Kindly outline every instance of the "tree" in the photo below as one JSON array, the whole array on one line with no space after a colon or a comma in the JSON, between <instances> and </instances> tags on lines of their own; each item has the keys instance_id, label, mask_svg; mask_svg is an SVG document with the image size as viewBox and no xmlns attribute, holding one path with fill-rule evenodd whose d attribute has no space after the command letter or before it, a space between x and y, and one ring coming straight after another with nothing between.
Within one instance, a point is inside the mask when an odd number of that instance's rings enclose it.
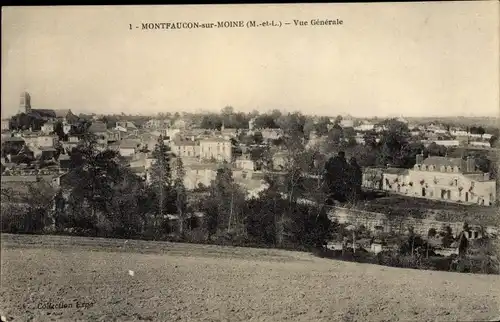
<instances>
[{"instance_id":1,"label":"tree","mask_svg":"<svg viewBox=\"0 0 500 322\"><path fill-rule=\"evenodd\" d=\"M143 182L139 177L135 175L127 168L120 168L120 174L119 179L113 187L112 192L113 197L109 205L107 218L111 227L110 231L113 236L124 238L134 238L142 233L147 219L145 215L150 209L144 205L146 196Z\"/></svg>"},{"instance_id":2,"label":"tree","mask_svg":"<svg viewBox=\"0 0 500 322\"><path fill-rule=\"evenodd\" d=\"M73 124L69 132L70 137L71 136L79 136L84 134L87 133L88 128L91 126L92 122L91 120L84 118L79 118L79 120Z\"/></svg>"},{"instance_id":3,"label":"tree","mask_svg":"<svg viewBox=\"0 0 500 322\"><path fill-rule=\"evenodd\" d=\"M325 152L338 152L341 148L344 142L344 132L342 128L339 124L335 124L330 130L327 135L327 139L325 142Z\"/></svg>"},{"instance_id":4,"label":"tree","mask_svg":"<svg viewBox=\"0 0 500 322\"><path fill-rule=\"evenodd\" d=\"M40 130L44 122L40 117L35 114L29 114L21 113L11 117L9 121L10 128L14 130L26 130L33 129L31 130L36 131Z\"/></svg>"},{"instance_id":5,"label":"tree","mask_svg":"<svg viewBox=\"0 0 500 322\"><path fill-rule=\"evenodd\" d=\"M365 133L363 138L366 146L372 148L372 149L377 147L377 140L376 142L377 135L375 131L369 131Z\"/></svg>"},{"instance_id":6,"label":"tree","mask_svg":"<svg viewBox=\"0 0 500 322\"><path fill-rule=\"evenodd\" d=\"M442 145L438 145L437 143L433 142L427 147L427 149L426 150L429 156L445 156L447 151L447 149L446 147Z\"/></svg>"},{"instance_id":7,"label":"tree","mask_svg":"<svg viewBox=\"0 0 500 322\"><path fill-rule=\"evenodd\" d=\"M204 115L201 121L200 127L204 129L213 129L211 130L219 129L221 128L223 121L222 117L218 115L214 114L210 114L208 115Z\"/></svg>"},{"instance_id":8,"label":"tree","mask_svg":"<svg viewBox=\"0 0 500 322\"><path fill-rule=\"evenodd\" d=\"M314 119L308 118L307 119L304 124L303 128L303 132L305 137L309 138L311 132L316 130L316 126L313 120Z\"/></svg>"},{"instance_id":9,"label":"tree","mask_svg":"<svg viewBox=\"0 0 500 322\"><path fill-rule=\"evenodd\" d=\"M227 106L223 108L221 112L222 115L227 116L234 114L234 108L231 106Z\"/></svg>"},{"instance_id":10,"label":"tree","mask_svg":"<svg viewBox=\"0 0 500 322\"><path fill-rule=\"evenodd\" d=\"M355 157L351 157L349 162L349 166L347 170L347 188L348 198L352 204L356 203L361 194L362 178L362 171Z\"/></svg>"},{"instance_id":11,"label":"tree","mask_svg":"<svg viewBox=\"0 0 500 322\"><path fill-rule=\"evenodd\" d=\"M334 125L335 126L340 126L343 119L341 115L339 115L335 118Z\"/></svg>"},{"instance_id":12,"label":"tree","mask_svg":"<svg viewBox=\"0 0 500 322\"><path fill-rule=\"evenodd\" d=\"M343 149L351 148L357 145L356 137L356 133L353 127L344 127L346 128L341 128L341 134L342 132L340 143L340 148Z\"/></svg>"},{"instance_id":13,"label":"tree","mask_svg":"<svg viewBox=\"0 0 500 322\"><path fill-rule=\"evenodd\" d=\"M325 171L323 179L328 189L331 200L336 200L342 202L348 201L348 166L347 162L345 158L345 152L341 151L336 156L329 159L325 166Z\"/></svg>"},{"instance_id":14,"label":"tree","mask_svg":"<svg viewBox=\"0 0 500 322\"><path fill-rule=\"evenodd\" d=\"M489 139L490 146L493 148L496 147L498 141L498 137L494 135Z\"/></svg>"},{"instance_id":15,"label":"tree","mask_svg":"<svg viewBox=\"0 0 500 322\"><path fill-rule=\"evenodd\" d=\"M316 122L315 127L316 135L321 137L327 135L328 131L328 127L330 123L330 122L329 118L325 117L321 117L317 123Z\"/></svg>"},{"instance_id":16,"label":"tree","mask_svg":"<svg viewBox=\"0 0 500 322\"><path fill-rule=\"evenodd\" d=\"M174 188L176 196L176 205L177 211L179 218L179 231L182 237L184 233L184 225L185 217L187 209L187 197L186 190L184 184L184 180L186 173L181 158L176 158L175 169Z\"/></svg>"},{"instance_id":17,"label":"tree","mask_svg":"<svg viewBox=\"0 0 500 322\"><path fill-rule=\"evenodd\" d=\"M65 141L67 140L67 136L66 133L64 133L63 125L62 122L58 121L54 124L54 132L58 137L59 141Z\"/></svg>"},{"instance_id":18,"label":"tree","mask_svg":"<svg viewBox=\"0 0 500 322\"><path fill-rule=\"evenodd\" d=\"M259 144L259 145L263 143L264 139L262 133L263 132L257 131L259 132L255 132L253 136L253 140L255 144Z\"/></svg>"},{"instance_id":19,"label":"tree","mask_svg":"<svg viewBox=\"0 0 500 322\"><path fill-rule=\"evenodd\" d=\"M70 154L71 170L66 178L72 186L69 199L70 208L77 217L79 217L81 210L88 207L90 211L88 221L86 218L83 223L80 218L75 219L90 228L93 227L98 230L97 224L103 218L100 214L108 214L108 206L113 197L113 186L119 182L120 178L120 169L117 152L109 150L102 151L98 149L95 136L91 134L85 134L78 145Z\"/></svg>"},{"instance_id":20,"label":"tree","mask_svg":"<svg viewBox=\"0 0 500 322\"><path fill-rule=\"evenodd\" d=\"M234 181L232 172L228 164L224 163L217 171L216 177L210 188L209 200L205 202L208 217L209 225L214 233L218 230L225 230L229 233L238 227L241 223L239 216L244 200L244 195L239 187Z\"/></svg>"},{"instance_id":21,"label":"tree","mask_svg":"<svg viewBox=\"0 0 500 322\"><path fill-rule=\"evenodd\" d=\"M158 225L158 219L163 220L168 203L171 195L172 181L170 162L170 148L166 145L162 136L160 136L156 145L152 153L153 159L152 165L150 171L150 184L156 196L158 203L157 211L155 213L155 221L153 226L156 229Z\"/></svg>"},{"instance_id":22,"label":"tree","mask_svg":"<svg viewBox=\"0 0 500 322\"><path fill-rule=\"evenodd\" d=\"M301 113L296 112L294 113L288 113L287 115L283 115L279 116L276 122L283 131L285 136L296 137L304 137L304 130L305 118Z\"/></svg>"},{"instance_id":23,"label":"tree","mask_svg":"<svg viewBox=\"0 0 500 322\"><path fill-rule=\"evenodd\" d=\"M381 122L381 125L385 128L380 141L379 164L384 166L389 165L398 167L404 165L408 156L409 130L406 124L393 119Z\"/></svg>"}]
</instances>

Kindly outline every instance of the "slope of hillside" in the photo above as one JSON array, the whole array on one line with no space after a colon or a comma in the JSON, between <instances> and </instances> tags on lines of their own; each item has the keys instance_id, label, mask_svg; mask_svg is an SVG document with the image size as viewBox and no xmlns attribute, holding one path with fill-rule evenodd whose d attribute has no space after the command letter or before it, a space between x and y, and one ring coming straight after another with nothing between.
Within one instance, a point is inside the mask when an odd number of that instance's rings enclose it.
<instances>
[{"instance_id":1,"label":"slope of hillside","mask_svg":"<svg viewBox=\"0 0 500 322\"><path fill-rule=\"evenodd\" d=\"M321 259L305 253L283 251L184 244L43 236L24 236L2 235L2 266L0 300L0 313L10 320L59 321L244 321L351 321L355 320L386 321L456 321L489 320L500 315L500 277L493 276L410 270Z\"/></svg>"}]
</instances>

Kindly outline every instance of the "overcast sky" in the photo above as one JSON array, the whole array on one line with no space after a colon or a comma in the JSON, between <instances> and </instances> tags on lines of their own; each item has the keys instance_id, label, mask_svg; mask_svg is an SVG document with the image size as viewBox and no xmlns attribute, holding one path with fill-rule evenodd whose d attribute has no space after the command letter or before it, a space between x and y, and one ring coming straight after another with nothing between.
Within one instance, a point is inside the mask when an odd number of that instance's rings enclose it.
<instances>
[{"instance_id":1,"label":"overcast sky","mask_svg":"<svg viewBox=\"0 0 500 322\"><path fill-rule=\"evenodd\" d=\"M499 6L497 1L484 2L335 4L307 5L255 5L103 7L2 7L2 116L15 113L18 107L20 93L25 90L32 94L32 108L71 108L74 112L117 113L152 113L174 111L220 110L228 104L241 111L277 109L327 115L348 114L356 116L499 115ZM186 21L215 22L221 20L257 20L273 19L277 21L309 20L316 19L343 19L343 26L322 26L267 28L212 29L143 31L139 29L129 30L129 23L138 26L143 22L171 22Z\"/></svg>"}]
</instances>

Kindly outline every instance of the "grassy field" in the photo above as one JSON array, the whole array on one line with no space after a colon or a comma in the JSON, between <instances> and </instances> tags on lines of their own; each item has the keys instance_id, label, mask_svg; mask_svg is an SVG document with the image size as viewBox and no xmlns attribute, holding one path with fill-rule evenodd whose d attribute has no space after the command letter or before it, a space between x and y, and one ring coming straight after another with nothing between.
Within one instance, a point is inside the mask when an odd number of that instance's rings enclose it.
<instances>
[{"instance_id":1,"label":"grassy field","mask_svg":"<svg viewBox=\"0 0 500 322\"><path fill-rule=\"evenodd\" d=\"M10 321L242 321L358 321L456 321L491 320L500 315L500 280L498 276L475 275L390 268L372 265L321 259L306 253L272 250L172 243L48 236L26 236L2 235L0 313Z\"/></svg>"}]
</instances>

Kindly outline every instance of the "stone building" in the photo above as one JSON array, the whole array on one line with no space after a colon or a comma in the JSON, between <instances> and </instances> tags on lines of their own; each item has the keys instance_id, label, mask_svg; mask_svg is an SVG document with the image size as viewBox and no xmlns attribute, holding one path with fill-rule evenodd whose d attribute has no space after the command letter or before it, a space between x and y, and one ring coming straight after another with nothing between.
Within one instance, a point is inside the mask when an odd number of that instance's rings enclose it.
<instances>
[{"instance_id":1,"label":"stone building","mask_svg":"<svg viewBox=\"0 0 500 322\"><path fill-rule=\"evenodd\" d=\"M465 159L432 156L424 159L422 154L417 155L416 163L413 169L385 169L383 175L383 190L399 193L410 196L452 202L457 202L467 204L476 204L486 206L493 205L496 199L496 181L491 179L489 173L484 173L476 169L475 160L472 156Z\"/></svg>"},{"instance_id":2,"label":"stone building","mask_svg":"<svg viewBox=\"0 0 500 322\"><path fill-rule=\"evenodd\" d=\"M207 160L214 159L218 161L222 161L231 162L232 160L232 145L230 140L222 138L207 138L199 141L200 149L200 159Z\"/></svg>"}]
</instances>

